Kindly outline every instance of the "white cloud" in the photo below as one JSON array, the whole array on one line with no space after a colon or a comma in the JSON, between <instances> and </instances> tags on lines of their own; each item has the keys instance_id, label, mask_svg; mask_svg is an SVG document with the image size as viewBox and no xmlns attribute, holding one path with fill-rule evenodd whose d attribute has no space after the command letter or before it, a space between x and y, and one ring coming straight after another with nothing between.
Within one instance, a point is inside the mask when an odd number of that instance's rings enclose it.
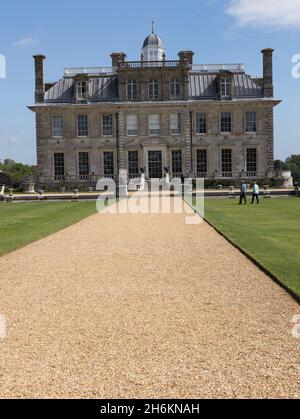
<instances>
[{"instance_id":1,"label":"white cloud","mask_svg":"<svg viewBox=\"0 0 300 419\"><path fill-rule=\"evenodd\" d=\"M38 43L37 39L36 39L32 37L28 36L28 37L21 38L21 39L13 43L12 46L17 47L25 47L35 45Z\"/></svg>"},{"instance_id":2,"label":"white cloud","mask_svg":"<svg viewBox=\"0 0 300 419\"><path fill-rule=\"evenodd\" d=\"M226 12L226 13L235 18L238 26L244 26L261 27L275 29L300 29L300 0L231 0Z\"/></svg>"}]
</instances>

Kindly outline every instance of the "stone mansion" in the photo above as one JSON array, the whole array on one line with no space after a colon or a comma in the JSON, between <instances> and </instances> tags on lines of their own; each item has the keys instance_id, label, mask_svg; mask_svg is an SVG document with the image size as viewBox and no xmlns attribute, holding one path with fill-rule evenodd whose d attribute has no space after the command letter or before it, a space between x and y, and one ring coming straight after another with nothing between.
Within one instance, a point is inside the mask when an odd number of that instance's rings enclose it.
<instances>
[{"instance_id":1,"label":"stone mansion","mask_svg":"<svg viewBox=\"0 0 300 419\"><path fill-rule=\"evenodd\" d=\"M167 60L163 43L153 30L143 43L140 61L128 61L125 53L112 53L112 66L104 68L66 68L62 78L54 83L46 83L44 79L44 63L46 56L35 55L35 104L28 108L36 113L37 156L39 184L46 185L52 184L77 185L89 183L91 187L102 177L115 177L121 169L127 170L129 178L138 178L143 172L148 179L164 178L167 169L172 177L185 176L219 180L226 179L265 179L274 176L274 128L273 109L280 101L273 99L273 49L263 49L263 78L254 78L247 74L242 64L193 64L193 51L180 51L177 60Z\"/></svg>"}]
</instances>

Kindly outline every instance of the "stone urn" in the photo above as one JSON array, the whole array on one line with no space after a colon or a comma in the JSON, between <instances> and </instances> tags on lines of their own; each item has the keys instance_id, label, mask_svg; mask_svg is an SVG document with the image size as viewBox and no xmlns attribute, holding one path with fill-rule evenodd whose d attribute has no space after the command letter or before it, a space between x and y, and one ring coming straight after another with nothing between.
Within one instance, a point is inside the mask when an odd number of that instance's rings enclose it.
<instances>
[{"instance_id":1,"label":"stone urn","mask_svg":"<svg viewBox=\"0 0 300 419\"><path fill-rule=\"evenodd\" d=\"M35 188L35 181L33 177L34 176L29 176L25 178L24 183L25 189L25 193L31 194L35 194L36 193Z\"/></svg>"},{"instance_id":2,"label":"stone urn","mask_svg":"<svg viewBox=\"0 0 300 419\"><path fill-rule=\"evenodd\" d=\"M287 189L295 187L294 186L294 184L292 175L291 171L285 170L287 171L278 171L275 180L278 187Z\"/></svg>"}]
</instances>

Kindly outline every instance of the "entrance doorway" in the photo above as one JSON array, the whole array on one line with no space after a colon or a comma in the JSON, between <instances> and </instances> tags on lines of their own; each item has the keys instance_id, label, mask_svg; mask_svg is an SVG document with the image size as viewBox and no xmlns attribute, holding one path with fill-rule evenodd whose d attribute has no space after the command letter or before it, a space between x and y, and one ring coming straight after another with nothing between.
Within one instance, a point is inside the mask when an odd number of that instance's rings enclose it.
<instances>
[{"instance_id":1,"label":"entrance doorway","mask_svg":"<svg viewBox=\"0 0 300 419\"><path fill-rule=\"evenodd\" d=\"M162 179L163 177L163 158L162 151L149 151L148 154L148 162L149 178L152 179Z\"/></svg>"}]
</instances>

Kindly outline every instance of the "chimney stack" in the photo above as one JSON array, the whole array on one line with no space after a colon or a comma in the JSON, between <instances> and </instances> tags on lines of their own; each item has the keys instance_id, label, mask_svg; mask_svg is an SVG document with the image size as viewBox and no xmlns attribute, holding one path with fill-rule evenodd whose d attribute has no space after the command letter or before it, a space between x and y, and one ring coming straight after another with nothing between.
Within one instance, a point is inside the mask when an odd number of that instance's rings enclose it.
<instances>
[{"instance_id":1,"label":"chimney stack","mask_svg":"<svg viewBox=\"0 0 300 419\"><path fill-rule=\"evenodd\" d=\"M112 67L118 68L118 64L120 61L123 65L125 63L127 56L124 52L121 52L117 53L113 53L111 54L112 62Z\"/></svg>"},{"instance_id":2,"label":"chimney stack","mask_svg":"<svg viewBox=\"0 0 300 419\"><path fill-rule=\"evenodd\" d=\"M274 50L270 48L269 48L262 50L263 58L263 84L264 96L267 97L273 97L274 90L273 87L273 54Z\"/></svg>"},{"instance_id":3,"label":"chimney stack","mask_svg":"<svg viewBox=\"0 0 300 419\"><path fill-rule=\"evenodd\" d=\"M185 63L186 59L188 61L189 65L193 65L193 60L194 52L192 51L180 51L178 54L180 62L183 63Z\"/></svg>"},{"instance_id":4,"label":"chimney stack","mask_svg":"<svg viewBox=\"0 0 300 419\"><path fill-rule=\"evenodd\" d=\"M35 63L35 102L38 103L43 103L44 101L45 95L45 91L44 70L44 60L47 58L43 55L40 54L38 55L33 56Z\"/></svg>"}]
</instances>

